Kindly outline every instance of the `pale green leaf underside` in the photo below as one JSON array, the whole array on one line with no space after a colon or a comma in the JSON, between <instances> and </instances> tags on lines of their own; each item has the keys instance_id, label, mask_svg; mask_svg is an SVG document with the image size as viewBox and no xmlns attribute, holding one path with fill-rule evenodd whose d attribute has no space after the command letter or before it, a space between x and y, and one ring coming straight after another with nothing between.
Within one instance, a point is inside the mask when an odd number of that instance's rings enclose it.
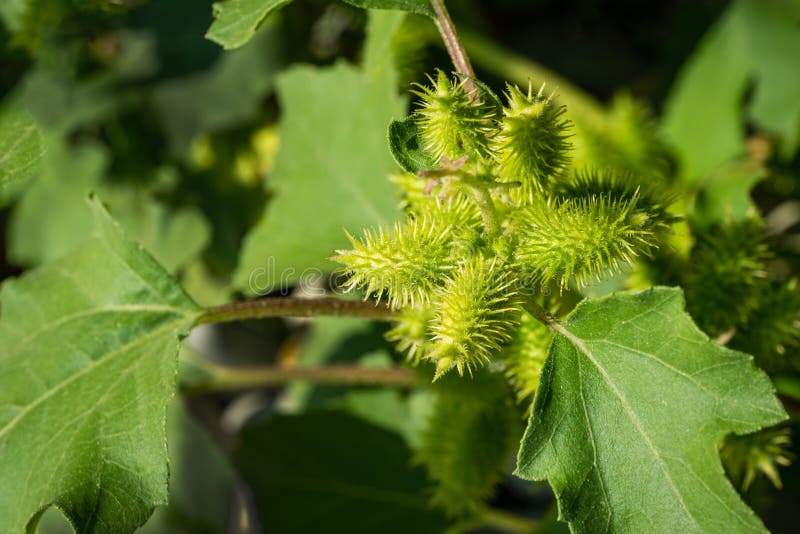
<instances>
[{"instance_id":1,"label":"pale green leaf underside","mask_svg":"<svg viewBox=\"0 0 800 534\"><path fill-rule=\"evenodd\" d=\"M355 6L367 9L381 9L406 11L425 15L434 18L435 14L428 0L344 0L345 2Z\"/></svg>"},{"instance_id":2,"label":"pale green leaf underside","mask_svg":"<svg viewBox=\"0 0 800 534\"><path fill-rule=\"evenodd\" d=\"M61 508L79 532L131 532L148 518L154 506L165 502L167 494L167 462L165 436L165 406L174 393L179 336L186 332L198 313L196 306L165 271L137 244L126 238L97 201L92 202L98 227L95 236L70 254L23 277L5 282L2 287L2 319L0 325L0 532L23 532L33 516L53 503Z\"/></svg>"},{"instance_id":3,"label":"pale green leaf underside","mask_svg":"<svg viewBox=\"0 0 800 534\"><path fill-rule=\"evenodd\" d=\"M741 110L748 87L754 83L753 95L749 102L749 115L760 128L780 135L783 151L788 157L796 150L800 135L800 69L795 68L800 52L800 34L797 30L798 17L781 0L738 0L733 2L705 36L697 49L683 68L669 97L663 122L664 133L677 152L686 178L696 179L723 163L744 154L745 127Z\"/></svg>"},{"instance_id":4,"label":"pale green leaf underside","mask_svg":"<svg viewBox=\"0 0 800 534\"><path fill-rule=\"evenodd\" d=\"M517 473L526 479L549 480L558 499L560 514L574 532L759 532L765 529L754 513L744 504L724 474L717 448L727 432L748 433L783 420L786 416L765 373L755 367L750 356L718 346L701 333L684 310L683 294L680 289L657 288L643 292L613 295L603 299L582 302L569 317L552 345L519 454Z\"/></svg>"},{"instance_id":5,"label":"pale green leaf underside","mask_svg":"<svg viewBox=\"0 0 800 534\"><path fill-rule=\"evenodd\" d=\"M6 188L9 184L29 178L36 173L44 151L44 145L40 129L31 115L22 106L10 104L0 109L0 191Z\"/></svg>"},{"instance_id":6,"label":"pale green leaf underside","mask_svg":"<svg viewBox=\"0 0 800 534\"><path fill-rule=\"evenodd\" d=\"M234 49L246 44L271 12L291 2L293 0L226 0L213 4L214 21L206 34L206 38L221 45L226 49Z\"/></svg>"},{"instance_id":7,"label":"pale green leaf underside","mask_svg":"<svg viewBox=\"0 0 800 534\"><path fill-rule=\"evenodd\" d=\"M342 229L358 234L362 228L393 223L398 213L398 195L386 176L394 167L386 141L386 126L392 118L403 114L402 101L395 93L395 76L391 64L387 65L375 51L380 46L371 43L395 32L401 18L391 12L371 12L370 17L370 42L366 47L370 52L362 69L341 62L329 68L294 67L278 79L277 88L282 108L281 146L269 184L274 195L262 219L246 238L235 278L236 286L250 293L265 293L278 288L280 284L290 284L305 276L319 276L321 272L334 270L338 265L326 259L337 249L350 246Z\"/></svg>"},{"instance_id":8,"label":"pale green leaf underside","mask_svg":"<svg viewBox=\"0 0 800 534\"><path fill-rule=\"evenodd\" d=\"M213 4L214 21L206 34L206 38L219 44L226 49L235 49L247 43L270 14L276 10L292 2L294 0L225 0ZM344 0L347 4L366 9L395 10L411 12L436 17L428 0Z\"/></svg>"}]
</instances>

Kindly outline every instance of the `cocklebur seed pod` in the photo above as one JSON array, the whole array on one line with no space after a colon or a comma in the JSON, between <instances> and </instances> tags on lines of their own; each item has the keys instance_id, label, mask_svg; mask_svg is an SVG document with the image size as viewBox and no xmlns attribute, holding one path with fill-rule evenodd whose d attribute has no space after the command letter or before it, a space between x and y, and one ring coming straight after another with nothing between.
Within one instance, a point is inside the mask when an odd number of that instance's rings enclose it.
<instances>
[{"instance_id":1,"label":"cocklebur seed pod","mask_svg":"<svg viewBox=\"0 0 800 534\"><path fill-rule=\"evenodd\" d=\"M433 502L452 516L462 516L475 512L492 493L505 470L514 449L518 445L521 431L521 415L514 405L512 393L501 375L478 371L472 380L444 379L432 388L435 398L432 410L423 430L416 460L424 464L433 483Z\"/></svg>"},{"instance_id":2,"label":"cocklebur seed pod","mask_svg":"<svg viewBox=\"0 0 800 534\"><path fill-rule=\"evenodd\" d=\"M430 327L433 339L425 358L436 364L435 380L451 369L456 369L459 374L471 373L473 369L484 366L510 340L518 322L521 310L518 291L513 278L507 267L496 259L476 255L456 267L442 286L437 289L432 300L435 315Z\"/></svg>"},{"instance_id":3,"label":"cocklebur seed pod","mask_svg":"<svg viewBox=\"0 0 800 534\"><path fill-rule=\"evenodd\" d=\"M494 114L493 110L479 100L473 90L468 89L467 80L451 80L442 71L438 71L436 78L429 78L431 87L419 85L413 93L420 97L420 105L416 112L417 123L420 128L423 148L438 161L444 158L454 161L465 156L470 160L475 161L489 156L488 139L492 132L493 125L492 118Z\"/></svg>"},{"instance_id":4,"label":"cocklebur seed pod","mask_svg":"<svg viewBox=\"0 0 800 534\"><path fill-rule=\"evenodd\" d=\"M517 402L521 404L531 402L538 386L542 370L547 357L549 346L553 336L552 331L528 312L523 312L520 318L520 323L511 342L503 349L502 358L506 368L505 374L516 394Z\"/></svg>"},{"instance_id":5,"label":"cocklebur seed pod","mask_svg":"<svg viewBox=\"0 0 800 534\"><path fill-rule=\"evenodd\" d=\"M504 108L500 131L493 137L491 145L499 166L500 180L507 182L519 182L520 186L511 190L512 199L522 203L531 202L535 196L547 190L552 179L567 164L570 147L568 131L569 124L563 117L565 109L553 102L552 95L544 96L544 85L537 93L533 93L530 85L527 93L523 93L515 86L509 85L506 94L508 106Z\"/></svg>"},{"instance_id":6,"label":"cocklebur seed pod","mask_svg":"<svg viewBox=\"0 0 800 534\"><path fill-rule=\"evenodd\" d=\"M775 427L766 429L752 434L727 436L721 448L720 453L725 469L729 476L742 491L746 491L759 475L766 476L775 487L780 489L782 485L778 468L790 465L794 457L791 451L791 436L790 429L785 427Z\"/></svg>"},{"instance_id":7,"label":"cocklebur seed pod","mask_svg":"<svg viewBox=\"0 0 800 534\"><path fill-rule=\"evenodd\" d=\"M660 136L657 124L648 108L641 102L635 100L629 93L619 93L614 96L607 113L593 117L582 117L581 122L576 119L574 139L573 164L576 169L591 168L599 168L612 170L616 172L626 172L666 177L670 171L668 151Z\"/></svg>"},{"instance_id":8,"label":"cocklebur seed pod","mask_svg":"<svg viewBox=\"0 0 800 534\"><path fill-rule=\"evenodd\" d=\"M701 328L710 335L717 336L731 329L745 324L759 305L766 287L767 263L771 256L765 237L761 222L756 220L747 220L740 223L728 225L717 225L698 233L696 243L690 255L689 268L684 281L688 310Z\"/></svg>"},{"instance_id":9,"label":"cocklebur seed pod","mask_svg":"<svg viewBox=\"0 0 800 534\"><path fill-rule=\"evenodd\" d=\"M372 296L379 300L386 294L390 306L394 308L427 303L433 289L453 266L450 251L452 237L447 226L442 226L431 217L422 216L394 224L393 229L380 228L376 230L365 230L361 240L347 234L352 246L352 250L337 250L337 255L330 259L344 264L343 272L347 276L342 286L349 291L363 288L367 297Z\"/></svg>"},{"instance_id":10,"label":"cocklebur seed pod","mask_svg":"<svg viewBox=\"0 0 800 534\"><path fill-rule=\"evenodd\" d=\"M400 316L393 328L385 334L386 339L396 343L396 347L399 352L405 353L409 362L415 365L419 363L429 345L431 338L429 326L433 318L433 311L429 306L420 305L416 306L408 306L402 309Z\"/></svg>"},{"instance_id":11,"label":"cocklebur seed pod","mask_svg":"<svg viewBox=\"0 0 800 534\"><path fill-rule=\"evenodd\" d=\"M610 198L630 202L636 199L635 214L641 221L643 227L654 232L666 231L679 218L669 213L669 207L676 199L675 195L667 191L665 186L659 178L653 176L648 180L629 172L618 172L590 170L580 170L560 176L552 191L553 196L561 200L574 199Z\"/></svg>"},{"instance_id":12,"label":"cocklebur seed pod","mask_svg":"<svg viewBox=\"0 0 800 534\"><path fill-rule=\"evenodd\" d=\"M632 263L639 254L649 254L657 245L658 241L652 230L648 229L642 214L637 209L638 196L628 200L614 199L604 195L585 198L541 201L521 209L515 215L514 224L519 235L515 262L524 281L536 285L545 285L552 281L565 289L570 279L580 286L586 286L601 279L606 275L620 272L623 266Z\"/></svg>"},{"instance_id":13,"label":"cocklebur seed pod","mask_svg":"<svg viewBox=\"0 0 800 534\"><path fill-rule=\"evenodd\" d=\"M800 289L797 278L784 283L774 282L761 289L758 306L751 312L743 325L737 327L736 332L730 343L731 347L753 355L758 366L770 373L792 373L800 370Z\"/></svg>"}]
</instances>

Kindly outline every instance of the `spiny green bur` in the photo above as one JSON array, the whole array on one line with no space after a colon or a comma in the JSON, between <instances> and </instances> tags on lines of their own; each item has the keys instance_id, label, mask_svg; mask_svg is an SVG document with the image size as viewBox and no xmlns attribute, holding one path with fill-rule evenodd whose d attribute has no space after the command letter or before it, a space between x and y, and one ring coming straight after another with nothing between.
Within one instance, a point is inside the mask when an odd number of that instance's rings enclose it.
<instances>
[{"instance_id":1,"label":"spiny green bur","mask_svg":"<svg viewBox=\"0 0 800 534\"><path fill-rule=\"evenodd\" d=\"M345 289L357 289L402 311L398 324L388 335L414 364L425 360L435 364L435 379L453 369L462 375L489 364L518 333L526 296L552 283L557 287L585 286L619 270L657 247L659 238L672 220L666 210L670 201L648 177L587 171L573 176L564 170L569 160L569 124L563 117L564 111L544 89L523 91L509 84L504 103L482 83L468 77L450 78L440 71L414 92L421 100L414 115L390 128L390 144L397 161L408 173L391 178L403 190L406 219L389 228L366 229L360 237L349 236L353 249L338 251L334 259L345 265ZM512 365L515 386L525 399L536 389L540 361L536 370ZM430 168L418 169L421 161L437 162Z\"/></svg>"}]
</instances>

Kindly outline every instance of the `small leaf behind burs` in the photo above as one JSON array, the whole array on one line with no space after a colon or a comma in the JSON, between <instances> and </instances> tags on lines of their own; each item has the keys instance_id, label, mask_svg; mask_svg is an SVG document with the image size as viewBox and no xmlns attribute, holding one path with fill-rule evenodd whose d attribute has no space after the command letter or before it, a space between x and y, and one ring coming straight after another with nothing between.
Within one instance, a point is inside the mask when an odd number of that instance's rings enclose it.
<instances>
[{"instance_id":1,"label":"small leaf behind burs","mask_svg":"<svg viewBox=\"0 0 800 534\"><path fill-rule=\"evenodd\" d=\"M219 44L228 50L238 48L249 41L270 13L291 2L293 0L227 0L213 3L214 21L204 37Z\"/></svg>"},{"instance_id":2,"label":"small leaf behind burs","mask_svg":"<svg viewBox=\"0 0 800 534\"><path fill-rule=\"evenodd\" d=\"M237 48L248 42L270 14L274 11L292 2L294 0L227 0L213 3L214 21L206 34L206 38L219 44L228 50ZM435 18L435 14L428 0L342 0L351 5L366 9L395 10L411 12Z\"/></svg>"},{"instance_id":3,"label":"small leaf behind burs","mask_svg":"<svg viewBox=\"0 0 800 534\"><path fill-rule=\"evenodd\" d=\"M553 325L558 334L552 345L519 454L517 475L530 480L548 479L558 499L560 518L569 523L573 532L764 532L762 522L744 503L724 474L717 448L727 433L750 433L783 420L787 417L766 374L755 367L751 356L724 348L708 339L685 312L682 291L676 288L656 288L642 292L617 294L603 299L582 301L562 325Z\"/></svg>"},{"instance_id":4,"label":"small leaf behind burs","mask_svg":"<svg viewBox=\"0 0 800 534\"><path fill-rule=\"evenodd\" d=\"M420 144L420 131L414 116L410 116L400 121L394 120L390 123L388 131L388 140L391 153L398 165L404 170L415 174L420 171L437 167L438 163L435 159L423 150Z\"/></svg>"},{"instance_id":5,"label":"small leaf behind burs","mask_svg":"<svg viewBox=\"0 0 800 534\"><path fill-rule=\"evenodd\" d=\"M377 533L386 534L438 534L446 531L448 522L444 514L430 507L426 491L429 483L422 468L412 465L411 452L399 435L343 413L326 411L314 411L296 416L277 415L248 425L241 434L238 447L233 454L234 462L253 491L255 504L269 532L292 534L323 532L327 534Z\"/></svg>"},{"instance_id":6,"label":"small leaf behind burs","mask_svg":"<svg viewBox=\"0 0 800 534\"><path fill-rule=\"evenodd\" d=\"M385 177L394 167L385 139L386 124L395 116L400 116L405 106L403 100L396 95L396 75L392 65L371 52L361 69L340 62L327 68L296 66L283 73L276 83L282 110L280 129L281 143L269 184L274 196L266 208L263 218L246 237L234 279L235 286L251 293L263 294L280 284L294 284L300 279L334 270L338 266L327 258L335 250L349 247L344 229L354 234L365 227L390 224L398 215L397 198L393 185ZM393 34L400 25L404 13L372 11L369 15L367 50L375 52L383 48L386 34Z\"/></svg>"},{"instance_id":7,"label":"small leaf behind burs","mask_svg":"<svg viewBox=\"0 0 800 534\"><path fill-rule=\"evenodd\" d=\"M96 199L91 203L96 219L96 234L72 253L16 279L5 281L0 292L2 315L0 329L0 532L23 532L42 510L56 504L65 514L79 533L131 532L147 520L155 506L166 502L168 473L165 427L166 405L174 393L179 337L187 333L200 310L155 260L122 232Z\"/></svg>"}]
</instances>

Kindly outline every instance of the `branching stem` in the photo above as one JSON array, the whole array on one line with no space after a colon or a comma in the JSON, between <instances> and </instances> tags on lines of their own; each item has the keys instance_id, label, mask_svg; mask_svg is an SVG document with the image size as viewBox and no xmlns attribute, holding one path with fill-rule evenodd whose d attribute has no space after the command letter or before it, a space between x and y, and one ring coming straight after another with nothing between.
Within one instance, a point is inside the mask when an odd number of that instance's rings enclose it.
<instances>
[{"instance_id":1,"label":"branching stem","mask_svg":"<svg viewBox=\"0 0 800 534\"><path fill-rule=\"evenodd\" d=\"M562 325L557 320L553 315L532 300L528 299L523 303L524 309L528 312L544 325L558 333L563 333L564 329Z\"/></svg>"},{"instance_id":2,"label":"branching stem","mask_svg":"<svg viewBox=\"0 0 800 534\"><path fill-rule=\"evenodd\" d=\"M384 304L371 302L328 297L316 299L286 298L268 298L251 301L233 303L207 308L197 320L197 324L230 322L251 319L278 317L297 317L334 316L357 317L381 321L390 321L396 317L396 312Z\"/></svg>"},{"instance_id":3,"label":"branching stem","mask_svg":"<svg viewBox=\"0 0 800 534\"><path fill-rule=\"evenodd\" d=\"M491 195L487 187L482 184L469 183L468 181L464 181L465 185L480 211L484 227L485 236L488 237L498 234L500 230L500 221Z\"/></svg>"}]
</instances>

